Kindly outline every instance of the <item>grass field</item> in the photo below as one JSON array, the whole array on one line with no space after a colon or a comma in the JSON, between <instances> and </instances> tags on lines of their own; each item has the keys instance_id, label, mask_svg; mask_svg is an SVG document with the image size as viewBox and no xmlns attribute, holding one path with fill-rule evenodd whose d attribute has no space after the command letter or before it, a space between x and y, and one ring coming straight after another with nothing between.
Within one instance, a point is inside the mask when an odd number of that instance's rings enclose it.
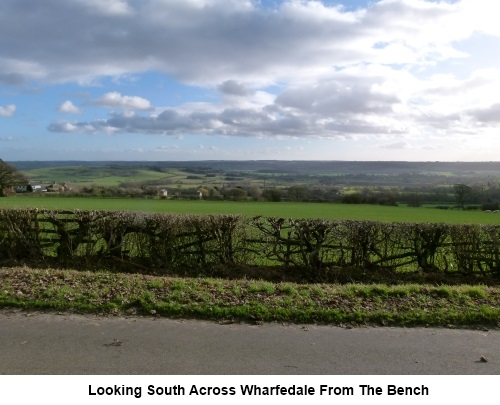
<instances>
[{"instance_id":1,"label":"grass field","mask_svg":"<svg viewBox=\"0 0 500 405\"><path fill-rule=\"evenodd\" d=\"M34 183L46 185L53 183L54 181L58 183L67 183L73 187L79 187L95 185L110 187L117 187L125 183L147 184L149 182L154 182L160 185L174 187L181 189L188 187L196 187L202 184L214 184L219 185L225 181L223 176L206 177L201 175L196 177L191 173L178 169L171 169L167 171L156 171L148 168L134 167L129 167L117 165L111 165L107 166L71 166L51 167L26 170L22 172Z\"/></svg>"},{"instance_id":2,"label":"grass field","mask_svg":"<svg viewBox=\"0 0 500 405\"><path fill-rule=\"evenodd\" d=\"M191 214L239 214L249 216L259 215L276 217L297 218L322 218L332 220L343 219L380 221L385 222L427 222L466 223L491 224L500 225L500 214L486 213L478 211L444 210L423 207L415 208L403 206L395 207L372 205L355 205L320 203L299 203L285 202L281 203L263 202L195 201L121 198L89 198L24 195L17 195L5 198L0 198L0 208L27 208L101 210L116 210L148 212Z\"/></svg>"}]
</instances>

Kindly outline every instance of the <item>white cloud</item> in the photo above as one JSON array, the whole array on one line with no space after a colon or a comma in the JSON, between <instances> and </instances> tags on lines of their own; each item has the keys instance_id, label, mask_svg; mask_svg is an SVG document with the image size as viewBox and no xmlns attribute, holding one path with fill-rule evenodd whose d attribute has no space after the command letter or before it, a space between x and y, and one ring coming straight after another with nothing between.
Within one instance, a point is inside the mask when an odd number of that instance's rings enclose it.
<instances>
[{"instance_id":1,"label":"white cloud","mask_svg":"<svg viewBox=\"0 0 500 405\"><path fill-rule=\"evenodd\" d=\"M176 151L180 149L178 145L168 145L164 146L157 146L154 150L158 152L165 152Z\"/></svg>"},{"instance_id":2,"label":"white cloud","mask_svg":"<svg viewBox=\"0 0 500 405\"><path fill-rule=\"evenodd\" d=\"M9 117L13 116L16 110L16 106L13 104L11 104L4 107L2 106L0 106L0 116L3 117Z\"/></svg>"},{"instance_id":3,"label":"white cloud","mask_svg":"<svg viewBox=\"0 0 500 405\"><path fill-rule=\"evenodd\" d=\"M361 62L429 64L445 58L466 56L455 49L455 42L476 33L498 33L498 24L482 24L493 20L491 6L476 7L471 0L453 3L418 0L379 1L366 10L349 12L335 6L327 6L318 1L285 1L276 9L263 9L255 2L218 0L180 2L157 0L129 3L119 0L78 0L80 7L76 10L75 2L60 0L30 3L30 15L26 15L23 3L16 0L4 0L0 23L4 36L12 39L0 47L0 53L13 64L26 66L21 72L4 65L0 75L19 73L24 77L60 81L87 81L104 76L158 70L192 83L215 85L232 78L238 81L271 84L279 81L302 80L328 73L332 66L345 66ZM25 21L22 31L17 21ZM60 32L65 32L63 41Z\"/></svg>"},{"instance_id":4,"label":"white cloud","mask_svg":"<svg viewBox=\"0 0 500 405\"><path fill-rule=\"evenodd\" d=\"M50 124L47 129L52 132L67 133L83 133L92 134L101 133L112 134L116 132L116 128L108 126L105 121L101 120L90 123L80 122L72 122L61 120Z\"/></svg>"},{"instance_id":5,"label":"white cloud","mask_svg":"<svg viewBox=\"0 0 500 405\"><path fill-rule=\"evenodd\" d=\"M89 126L85 125L80 125L65 121L58 121L51 124L48 129L51 131L56 132L74 133L75 132L95 132L93 131L89 131L86 129L90 129Z\"/></svg>"},{"instance_id":6,"label":"white cloud","mask_svg":"<svg viewBox=\"0 0 500 405\"><path fill-rule=\"evenodd\" d=\"M436 150L445 149L442 144L438 144L434 145L425 145L421 148L428 151L432 151Z\"/></svg>"},{"instance_id":7,"label":"white cloud","mask_svg":"<svg viewBox=\"0 0 500 405\"><path fill-rule=\"evenodd\" d=\"M495 63L486 64L474 59L474 45L461 46L464 40L479 41L487 35L491 44L500 45L500 28L490 0L431 1L427 0L375 0L366 8L352 12L324 1L285 0L270 8L261 8L258 1L223 0L145 1L106 0L65 0L29 1L32 10L28 16L20 0L3 0L0 27L10 43L0 42L0 85L22 85L33 80L41 84L59 82L93 83L107 76L115 78L153 71L165 74L171 79L207 89L212 98L179 104L165 97L164 106L153 106L149 100L115 91L106 93L89 104L116 110L112 115L97 110L97 118L79 121L57 121L48 126L49 131L72 133L133 133L178 136L194 134L257 137L293 137L326 138L375 137L386 142L379 148L390 149L408 148L415 138L433 135L439 137L468 136L475 133L486 135L499 126L500 71ZM74 113L80 110L69 101L60 105L60 111ZM8 107L0 107L0 115L9 115ZM118 80L113 82L116 89L121 84Z\"/></svg>"},{"instance_id":8,"label":"white cloud","mask_svg":"<svg viewBox=\"0 0 500 405\"><path fill-rule=\"evenodd\" d=\"M496 103L486 108L480 109L470 111L471 116L478 121L482 123L489 124L487 123L495 124L500 126L500 103Z\"/></svg>"},{"instance_id":9,"label":"white cloud","mask_svg":"<svg viewBox=\"0 0 500 405\"><path fill-rule=\"evenodd\" d=\"M9 72L11 73L0 73L0 85L21 85L25 83L24 77L21 74L13 72Z\"/></svg>"},{"instance_id":10,"label":"white cloud","mask_svg":"<svg viewBox=\"0 0 500 405\"><path fill-rule=\"evenodd\" d=\"M246 86L229 80L217 88L224 94L230 94L219 103L192 103L166 108L150 108L155 113L148 116L124 112L93 122L81 122L76 126L84 131L90 126L97 132L104 126L115 133L135 133L179 136L183 134L196 134L253 137L274 137L347 138L354 136L376 136L396 139L402 135L418 137L433 134L441 137L480 132L499 125L498 104L484 102L491 99L484 92L497 88L500 83L492 70L487 73L476 71L462 81L452 76L433 76L429 79L419 79L405 70L401 71L390 67L369 66L348 68L333 73L314 84L289 87L274 96L268 93L258 92L245 96ZM55 125L50 129L59 132L66 132L66 128ZM121 100L121 95L109 99Z\"/></svg>"},{"instance_id":11,"label":"white cloud","mask_svg":"<svg viewBox=\"0 0 500 405\"><path fill-rule=\"evenodd\" d=\"M60 105L58 109L60 112L73 114L77 114L81 112L80 108L76 107L70 100L66 100Z\"/></svg>"},{"instance_id":12,"label":"white cloud","mask_svg":"<svg viewBox=\"0 0 500 405\"><path fill-rule=\"evenodd\" d=\"M395 142L381 145L380 144L379 148L386 149L398 149L396 150L403 149L410 149L412 148L411 144L406 141L399 141Z\"/></svg>"},{"instance_id":13,"label":"white cloud","mask_svg":"<svg viewBox=\"0 0 500 405\"><path fill-rule=\"evenodd\" d=\"M129 5L126 0L75 0L75 2L86 8L90 13L95 13L110 16L121 16L128 15L132 13L132 9Z\"/></svg>"},{"instance_id":14,"label":"white cloud","mask_svg":"<svg viewBox=\"0 0 500 405\"><path fill-rule=\"evenodd\" d=\"M120 108L132 110L147 110L151 108L150 102L146 99L136 96L124 96L117 92L108 92L100 98L93 103L94 104L111 108Z\"/></svg>"},{"instance_id":15,"label":"white cloud","mask_svg":"<svg viewBox=\"0 0 500 405\"><path fill-rule=\"evenodd\" d=\"M247 96L253 93L242 84L234 80L228 80L221 83L218 87L219 91L224 94L226 95L233 96Z\"/></svg>"}]
</instances>

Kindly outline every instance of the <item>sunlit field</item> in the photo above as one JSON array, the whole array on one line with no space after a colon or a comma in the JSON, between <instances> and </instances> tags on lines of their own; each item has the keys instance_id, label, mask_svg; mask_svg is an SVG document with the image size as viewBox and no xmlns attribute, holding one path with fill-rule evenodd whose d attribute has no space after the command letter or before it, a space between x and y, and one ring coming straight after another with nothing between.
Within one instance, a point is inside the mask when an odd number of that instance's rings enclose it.
<instances>
[{"instance_id":1,"label":"sunlit field","mask_svg":"<svg viewBox=\"0 0 500 405\"><path fill-rule=\"evenodd\" d=\"M436 222L459 223L500 224L500 213L487 213L480 211L444 210L426 207L417 208L402 206L395 207L372 205L355 205L324 203L262 202L198 201L122 198L90 198L68 197L38 196L31 195L27 196L18 195L4 198L0 198L0 208L41 208L45 209L115 210L188 214L239 214L247 216L254 216L258 215L276 217L299 218L322 218L330 220L344 219L359 220L368 220L388 222Z\"/></svg>"}]
</instances>

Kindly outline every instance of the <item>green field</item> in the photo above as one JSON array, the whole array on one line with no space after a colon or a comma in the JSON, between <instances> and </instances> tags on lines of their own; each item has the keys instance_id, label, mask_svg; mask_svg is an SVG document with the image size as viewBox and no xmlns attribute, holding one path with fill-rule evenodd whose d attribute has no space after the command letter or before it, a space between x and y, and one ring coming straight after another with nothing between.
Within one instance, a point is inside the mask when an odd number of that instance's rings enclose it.
<instances>
[{"instance_id":1,"label":"green field","mask_svg":"<svg viewBox=\"0 0 500 405\"><path fill-rule=\"evenodd\" d=\"M175 187L179 189L189 187L196 187L202 184L216 184L220 185L224 180L223 176L216 176L208 178L204 176L196 176L191 173L178 169L171 169L162 171L153 170L147 167L129 167L121 165L110 165L106 166L67 166L40 168L22 171L33 183L47 185L54 182L61 183L66 183L73 187L79 187L96 185L110 187L118 187L124 184L144 184L153 183L157 185Z\"/></svg>"},{"instance_id":2,"label":"green field","mask_svg":"<svg viewBox=\"0 0 500 405\"><path fill-rule=\"evenodd\" d=\"M149 212L191 214L239 214L247 216L257 216L255 215L292 218L322 218L332 220L343 219L380 221L387 222L434 222L491 224L500 225L500 214L486 213L480 211L442 210L434 208L415 208L403 206L396 207L372 205L354 205L325 203L261 202L198 201L119 198L91 198L24 195L17 195L0 199L0 208L27 208L99 210L115 210Z\"/></svg>"},{"instance_id":3,"label":"green field","mask_svg":"<svg viewBox=\"0 0 500 405\"><path fill-rule=\"evenodd\" d=\"M104 186L116 186L123 182L140 182L148 180L157 180L166 177L165 173L161 173L145 169L137 168L107 167L103 168L99 167L63 166L64 167L46 168L42 168L25 171L24 174L35 183L45 184L49 184L55 181L59 183L67 182L73 185L83 185L98 184Z\"/></svg>"}]
</instances>

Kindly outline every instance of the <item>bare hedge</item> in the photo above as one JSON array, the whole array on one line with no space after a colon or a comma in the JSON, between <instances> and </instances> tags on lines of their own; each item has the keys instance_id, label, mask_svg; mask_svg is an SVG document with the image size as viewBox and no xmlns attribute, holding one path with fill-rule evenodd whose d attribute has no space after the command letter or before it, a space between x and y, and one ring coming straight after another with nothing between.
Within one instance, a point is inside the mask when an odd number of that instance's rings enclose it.
<instances>
[{"instance_id":1,"label":"bare hedge","mask_svg":"<svg viewBox=\"0 0 500 405\"><path fill-rule=\"evenodd\" d=\"M146 272L159 273L163 272L202 271L212 266L276 266L299 269L309 276L316 277L335 269L382 269L487 275L500 275L500 226L471 224L459 225L440 223L387 223L368 221L330 221L319 219L294 219L263 217L248 218L234 215L172 215L108 211L58 211L31 209L0 210L0 263L44 261L61 265L76 263L85 269L120 264Z\"/></svg>"}]
</instances>

